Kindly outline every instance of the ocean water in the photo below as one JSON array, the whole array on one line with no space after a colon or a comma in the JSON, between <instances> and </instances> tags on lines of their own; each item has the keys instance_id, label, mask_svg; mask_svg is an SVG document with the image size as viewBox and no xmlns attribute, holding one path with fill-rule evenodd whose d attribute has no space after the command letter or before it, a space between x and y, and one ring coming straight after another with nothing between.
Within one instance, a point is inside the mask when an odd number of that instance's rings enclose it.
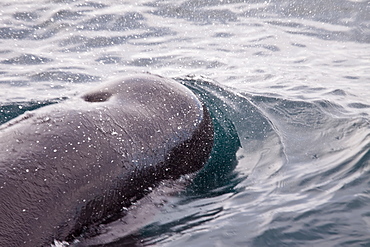
<instances>
[{"instance_id":1,"label":"ocean water","mask_svg":"<svg viewBox=\"0 0 370 247\"><path fill-rule=\"evenodd\" d=\"M118 236L106 242L104 246L358 246L370 246L370 1L362 0L295 1L279 0L187 0L88 1L80 0L18 1L2 0L0 4L0 124L26 111L63 100L102 82L132 73L148 72L174 78L193 90L209 108L216 127L216 139L212 157L190 186L183 192L166 198L166 202L149 220L130 236Z\"/></svg>"}]
</instances>

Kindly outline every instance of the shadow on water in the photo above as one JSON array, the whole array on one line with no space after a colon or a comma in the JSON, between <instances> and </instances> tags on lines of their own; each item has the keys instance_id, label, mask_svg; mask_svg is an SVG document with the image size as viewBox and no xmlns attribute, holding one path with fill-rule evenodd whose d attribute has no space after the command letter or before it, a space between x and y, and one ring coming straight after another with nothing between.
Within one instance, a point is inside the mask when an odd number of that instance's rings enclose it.
<instances>
[{"instance_id":1,"label":"shadow on water","mask_svg":"<svg viewBox=\"0 0 370 247\"><path fill-rule=\"evenodd\" d=\"M193 81L189 78L181 81L187 86L191 88L202 100L209 109L213 121L215 134L214 145L210 158L204 169L201 170L195 179L193 185L189 188L193 193L202 194L211 191L216 188L222 187L226 185L230 186L230 181L237 176L233 172L237 164L236 152L241 146L240 140L236 129L233 123L229 118L227 113L231 111L231 106L223 104L225 102L211 94L205 92L205 90L196 85L196 81Z\"/></svg>"},{"instance_id":2,"label":"shadow on water","mask_svg":"<svg viewBox=\"0 0 370 247\"><path fill-rule=\"evenodd\" d=\"M188 87L197 94L209 109L212 115L215 131L215 142L211 157L204 169L202 169L194 180L193 184L188 190L192 193L210 196L216 196L220 194L231 193L237 193L238 189L235 189L240 182L246 179L257 166L263 170L263 166L268 164L270 172L265 176L270 176L277 172L284 162L283 148L280 142L280 138L275 131L273 125L265 115L245 96L238 94L227 88L222 86L215 82L205 78L189 76L178 80ZM263 147L268 148L272 155L276 154L275 157L281 157L272 162L261 155ZM236 171L237 165L242 167ZM273 170L270 166L274 166Z\"/></svg>"},{"instance_id":3,"label":"shadow on water","mask_svg":"<svg viewBox=\"0 0 370 247\"><path fill-rule=\"evenodd\" d=\"M31 111L42 107L60 102L66 99L67 98L60 98L62 99L57 99L40 102L33 101L27 102L22 102L2 103L0 105L0 125L5 123L14 118L22 114L27 111Z\"/></svg>"},{"instance_id":4,"label":"shadow on water","mask_svg":"<svg viewBox=\"0 0 370 247\"><path fill-rule=\"evenodd\" d=\"M200 77L188 77L181 80L184 84L195 92L207 106L213 115L213 120L215 124L216 136L215 146L210 160L204 170L199 173L200 178L204 172L211 173L209 169L219 169L219 176L222 181L226 174L230 174L236 166L244 166L237 170L242 173L241 177L247 178L249 172L258 167L263 168L267 163L277 165L265 176L270 176L277 172L285 161L284 147L274 125L266 115L251 101L249 96L239 94L208 79ZM269 153L275 157L273 162L262 155L264 150L268 150ZM222 183L215 183L215 187L219 187L223 185ZM206 179L208 185L213 183ZM230 182L230 176L225 180ZM247 159L249 161L243 162Z\"/></svg>"}]
</instances>

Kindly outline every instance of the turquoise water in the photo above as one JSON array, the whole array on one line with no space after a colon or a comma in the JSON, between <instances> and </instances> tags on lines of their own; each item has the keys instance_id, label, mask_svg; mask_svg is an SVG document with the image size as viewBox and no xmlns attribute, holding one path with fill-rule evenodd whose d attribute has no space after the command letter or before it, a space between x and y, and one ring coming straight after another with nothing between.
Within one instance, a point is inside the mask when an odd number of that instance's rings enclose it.
<instances>
[{"instance_id":1,"label":"turquoise water","mask_svg":"<svg viewBox=\"0 0 370 247\"><path fill-rule=\"evenodd\" d=\"M192 89L206 104L210 110L216 126L216 144L209 162L185 192L166 198L164 205L130 236L123 235L109 241L106 246L244 246L370 246L370 126L370 1L292 1L213 1L209 0L169 1L56 1L4 1L0 2L0 122L3 123L25 111L65 99L104 81L131 73L150 72L174 78Z\"/></svg>"}]
</instances>

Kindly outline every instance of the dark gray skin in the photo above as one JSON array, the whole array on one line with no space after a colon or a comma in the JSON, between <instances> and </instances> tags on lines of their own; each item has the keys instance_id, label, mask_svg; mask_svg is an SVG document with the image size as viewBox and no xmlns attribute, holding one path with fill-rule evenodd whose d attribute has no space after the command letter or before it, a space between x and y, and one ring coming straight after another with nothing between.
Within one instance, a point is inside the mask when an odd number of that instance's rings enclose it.
<instances>
[{"instance_id":1,"label":"dark gray skin","mask_svg":"<svg viewBox=\"0 0 370 247\"><path fill-rule=\"evenodd\" d=\"M46 106L24 114L0 127L0 246L48 246L55 240L70 240L77 236L86 228L112 220L121 212L123 207L128 207L135 201L144 196L148 188L156 185L164 179L177 179L182 175L198 171L207 160L213 145L213 126L207 110L190 90L173 80L148 74L123 78L101 86L90 92L54 105Z\"/></svg>"}]
</instances>

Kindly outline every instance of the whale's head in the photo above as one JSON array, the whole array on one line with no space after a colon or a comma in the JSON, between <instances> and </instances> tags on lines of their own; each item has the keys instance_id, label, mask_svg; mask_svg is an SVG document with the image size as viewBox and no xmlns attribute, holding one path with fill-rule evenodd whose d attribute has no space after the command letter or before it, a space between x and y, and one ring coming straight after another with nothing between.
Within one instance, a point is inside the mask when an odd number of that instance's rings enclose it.
<instances>
[{"instance_id":1,"label":"whale's head","mask_svg":"<svg viewBox=\"0 0 370 247\"><path fill-rule=\"evenodd\" d=\"M0 245L5 243L9 246L39 246L55 239L70 239L92 225L100 224L121 211L123 207L128 207L136 200L146 195L148 187L154 187L165 179L176 179L183 175L195 172L202 168L209 156L213 145L213 127L211 118L206 108L190 90L176 81L153 75L146 74L125 77L111 82L105 83L88 92L60 103L43 107L27 113L0 127L0 199L8 202L0 207L0 221L10 223L0 228Z\"/></svg>"}]
</instances>

